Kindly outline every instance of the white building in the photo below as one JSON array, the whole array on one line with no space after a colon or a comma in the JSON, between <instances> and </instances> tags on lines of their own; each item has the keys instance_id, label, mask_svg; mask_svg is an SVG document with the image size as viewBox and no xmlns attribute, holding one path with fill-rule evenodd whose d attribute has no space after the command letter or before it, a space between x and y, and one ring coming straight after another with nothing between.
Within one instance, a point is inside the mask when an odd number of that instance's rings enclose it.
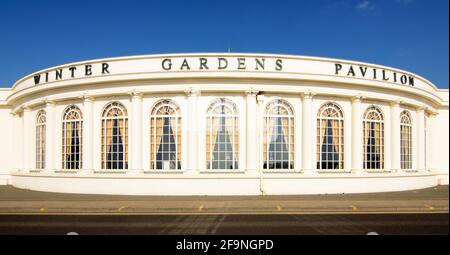
<instances>
[{"instance_id":1,"label":"white building","mask_svg":"<svg viewBox=\"0 0 450 255\"><path fill-rule=\"evenodd\" d=\"M350 193L394 191L423 188L448 183L449 177L449 101L448 89L439 89L423 77L399 69L352 61L287 55L212 53L137 56L95 60L69 64L43 70L20 79L10 88L0 90L0 184L35 190L74 193L176 195L232 195Z\"/></svg>"}]
</instances>

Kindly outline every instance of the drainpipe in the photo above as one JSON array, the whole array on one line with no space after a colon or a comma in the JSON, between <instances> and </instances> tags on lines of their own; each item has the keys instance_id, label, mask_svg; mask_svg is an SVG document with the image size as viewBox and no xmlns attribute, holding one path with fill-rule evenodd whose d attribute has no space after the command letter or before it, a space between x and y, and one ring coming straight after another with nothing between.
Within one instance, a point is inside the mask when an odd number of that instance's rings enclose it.
<instances>
[{"instance_id":1,"label":"drainpipe","mask_svg":"<svg viewBox=\"0 0 450 255\"><path fill-rule=\"evenodd\" d=\"M264 188L263 185L263 172L261 168L259 168L260 178L260 191L262 196L266 195L265 194Z\"/></svg>"},{"instance_id":2,"label":"drainpipe","mask_svg":"<svg viewBox=\"0 0 450 255\"><path fill-rule=\"evenodd\" d=\"M263 181L264 181L263 176L263 170L261 167L261 161L262 157L261 153L260 146L258 146L258 154L257 152L258 157L257 162L258 162L257 169L258 167L259 177L259 186L262 197L263 196L266 194L264 190ZM261 118L261 107L264 102L265 96L260 93L256 96L258 107L258 111L260 114L257 115ZM257 135L258 143L260 143L261 139L261 127L258 126L257 131ZM259 117L258 122L260 121L260 118ZM264 121L263 124L264 126Z\"/></svg>"}]
</instances>

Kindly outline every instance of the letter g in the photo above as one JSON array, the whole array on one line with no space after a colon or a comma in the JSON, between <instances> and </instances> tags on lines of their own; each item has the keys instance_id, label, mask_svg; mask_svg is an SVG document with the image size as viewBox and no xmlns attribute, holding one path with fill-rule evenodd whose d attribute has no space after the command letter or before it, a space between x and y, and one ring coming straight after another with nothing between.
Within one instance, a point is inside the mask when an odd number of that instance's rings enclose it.
<instances>
[{"instance_id":1,"label":"letter g","mask_svg":"<svg viewBox=\"0 0 450 255\"><path fill-rule=\"evenodd\" d=\"M162 68L165 70L171 70L172 65L171 60L172 59L164 59L162 62Z\"/></svg>"}]
</instances>

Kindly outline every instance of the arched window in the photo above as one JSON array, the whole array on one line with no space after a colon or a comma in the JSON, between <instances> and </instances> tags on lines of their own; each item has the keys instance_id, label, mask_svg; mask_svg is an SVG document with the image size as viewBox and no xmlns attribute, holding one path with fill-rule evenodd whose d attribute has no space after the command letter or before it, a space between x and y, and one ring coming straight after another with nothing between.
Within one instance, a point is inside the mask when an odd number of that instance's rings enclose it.
<instances>
[{"instance_id":1,"label":"arched window","mask_svg":"<svg viewBox=\"0 0 450 255\"><path fill-rule=\"evenodd\" d=\"M46 145L46 113L44 110L40 110L37 114L36 121L36 169L45 169Z\"/></svg>"},{"instance_id":2,"label":"arched window","mask_svg":"<svg viewBox=\"0 0 450 255\"><path fill-rule=\"evenodd\" d=\"M384 118L382 112L378 107L374 106L370 106L365 112L364 116L363 125L363 136L364 142L363 147L364 169L380 169L378 170L384 169Z\"/></svg>"},{"instance_id":3,"label":"arched window","mask_svg":"<svg viewBox=\"0 0 450 255\"><path fill-rule=\"evenodd\" d=\"M102 169L115 170L121 170L128 169L128 117L126 108L120 102L112 102L105 106L102 115Z\"/></svg>"},{"instance_id":4,"label":"arched window","mask_svg":"<svg viewBox=\"0 0 450 255\"><path fill-rule=\"evenodd\" d=\"M401 132L400 142L401 168L402 169L412 169L412 125L410 113L407 111L403 111L400 116L400 134Z\"/></svg>"},{"instance_id":5,"label":"arched window","mask_svg":"<svg viewBox=\"0 0 450 255\"><path fill-rule=\"evenodd\" d=\"M82 133L83 127L82 114L80 109L76 105L68 106L64 112L62 123L62 169L66 169L74 170L82 168Z\"/></svg>"},{"instance_id":6,"label":"arched window","mask_svg":"<svg viewBox=\"0 0 450 255\"><path fill-rule=\"evenodd\" d=\"M153 108L151 113L150 134L151 156L150 154L151 163L150 165L151 169L165 170L174 169L181 169L181 119L180 110L177 104L170 100L162 100L157 102Z\"/></svg>"},{"instance_id":7,"label":"arched window","mask_svg":"<svg viewBox=\"0 0 450 255\"><path fill-rule=\"evenodd\" d=\"M344 169L344 122L343 113L340 107L333 103L329 102L326 103L319 109L317 117L317 169Z\"/></svg>"},{"instance_id":8,"label":"arched window","mask_svg":"<svg viewBox=\"0 0 450 255\"><path fill-rule=\"evenodd\" d=\"M281 99L277 99L272 101L267 105L264 118L263 157L263 169L273 169L290 170L294 169L294 143L295 139L294 124L294 116L292 106L286 101Z\"/></svg>"},{"instance_id":9,"label":"arched window","mask_svg":"<svg viewBox=\"0 0 450 255\"><path fill-rule=\"evenodd\" d=\"M239 153L238 146L239 142L238 140L239 136L238 131L238 115L236 105L231 100L220 98L211 103L207 111L206 142L206 164L207 169L229 169L234 170L238 169L238 157Z\"/></svg>"}]
</instances>

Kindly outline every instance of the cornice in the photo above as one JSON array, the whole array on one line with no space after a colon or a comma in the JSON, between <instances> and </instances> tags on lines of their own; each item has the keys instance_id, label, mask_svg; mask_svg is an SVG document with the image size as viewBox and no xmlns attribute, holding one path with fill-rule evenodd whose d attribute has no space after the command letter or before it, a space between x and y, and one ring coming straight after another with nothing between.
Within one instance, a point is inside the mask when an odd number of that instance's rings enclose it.
<instances>
[{"instance_id":1,"label":"cornice","mask_svg":"<svg viewBox=\"0 0 450 255\"><path fill-rule=\"evenodd\" d=\"M183 53L161 54L135 55L129 56L116 57L96 59L92 59L81 61L68 63L43 69L32 73L23 77L16 81L12 87L14 89L16 85L26 78L32 77L37 74L42 73L56 69L67 68L73 66L90 64L102 62L110 62L145 59L166 58L191 57L250 57L273 58L293 59L304 60L313 60L325 62L339 63L353 65L359 65L366 66L370 68L375 68L388 70L403 73L414 76L425 81L434 87L437 91L439 88L423 77L405 70L383 65L364 62L345 59L341 59L320 57L300 55L282 54L260 53L222 53L218 52L214 53Z\"/></svg>"}]
</instances>

